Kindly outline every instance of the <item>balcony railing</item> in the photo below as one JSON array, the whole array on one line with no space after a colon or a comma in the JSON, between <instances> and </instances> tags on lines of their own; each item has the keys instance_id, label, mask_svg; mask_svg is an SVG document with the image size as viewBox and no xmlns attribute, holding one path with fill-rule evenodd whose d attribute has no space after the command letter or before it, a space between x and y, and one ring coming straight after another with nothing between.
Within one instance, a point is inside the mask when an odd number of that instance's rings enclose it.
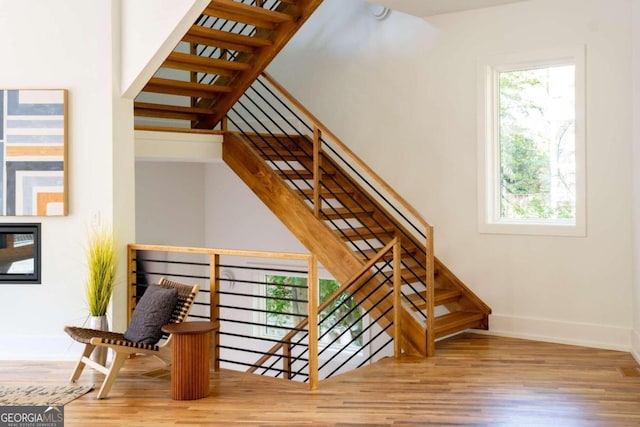
<instances>
[{"instance_id":1,"label":"balcony railing","mask_svg":"<svg viewBox=\"0 0 640 427\"><path fill-rule=\"evenodd\" d=\"M380 284L385 290L381 299L379 292L370 291L370 298L377 298L366 311L349 296L366 285L373 262L360 272L350 283L343 285L319 302L320 295L317 260L313 254L284 253L132 244L128 248L128 312L130 316L143 287L156 282L163 276L185 284L199 284L201 289L189 318L195 320L219 320L220 328L213 340L216 369L222 368L246 371L291 380L307 382L311 388L316 388L319 381L333 375L371 363L384 356L399 355L400 322L397 315L389 322L388 312L399 305L400 275L392 275L391 283ZM302 279L295 284L285 284L284 288L295 288L296 292L285 295L270 293L267 288L275 286L269 277L294 277ZM399 245L397 240L382 250L377 258L386 260L399 272L399 264L385 256L389 253L399 254ZM287 310L281 312L275 311L269 301L276 301ZM286 324L269 320L287 318ZM382 304L382 298L390 300L392 304ZM383 311L376 308L382 305L388 307Z\"/></svg>"}]
</instances>

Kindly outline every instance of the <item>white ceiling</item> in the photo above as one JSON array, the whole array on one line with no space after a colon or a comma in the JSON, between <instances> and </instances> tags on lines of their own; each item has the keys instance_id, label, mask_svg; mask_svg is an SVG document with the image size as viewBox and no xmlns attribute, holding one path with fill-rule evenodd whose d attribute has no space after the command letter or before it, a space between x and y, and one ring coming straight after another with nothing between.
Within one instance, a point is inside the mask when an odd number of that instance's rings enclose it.
<instances>
[{"instance_id":1,"label":"white ceiling","mask_svg":"<svg viewBox=\"0 0 640 427\"><path fill-rule=\"evenodd\" d=\"M424 17L453 12L457 12L472 9L476 9L524 1L526 0L366 0L367 2L381 5L389 8L420 17Z\"/></svg>"}]
</instances>

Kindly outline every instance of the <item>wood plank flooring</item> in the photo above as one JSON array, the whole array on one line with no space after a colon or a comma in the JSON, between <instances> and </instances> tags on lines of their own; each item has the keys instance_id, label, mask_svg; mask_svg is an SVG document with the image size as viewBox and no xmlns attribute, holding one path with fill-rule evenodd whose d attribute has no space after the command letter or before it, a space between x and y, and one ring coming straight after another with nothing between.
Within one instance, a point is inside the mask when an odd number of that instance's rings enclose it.
<instances>
[{"instance_id":1,"label":"wood plank flooring","mask_svg":"<svg viewBox=\"0 0 640 427\"><path fill-rule=\"evenodd\" d=\"M142 357L127 361L107 400L95 400L96 390L65 406L65 426L283 426L591 426L640 426L640 368L631 355L626 353L466 333L438 343L435 357L427 359L386 359L371 366L321 382L317 391L310 391L303 385L226 370L212 373L212 388L209 398L193 401L174 401L170 399L170 386L166 378L154 376L152 371L162 374L162 364L152 358ZM66 382L73 365L67 362L0 362L0 383L25 385ZM87 370L79 382L100 384L103 376Z\"/></svg>"}]
</instances>

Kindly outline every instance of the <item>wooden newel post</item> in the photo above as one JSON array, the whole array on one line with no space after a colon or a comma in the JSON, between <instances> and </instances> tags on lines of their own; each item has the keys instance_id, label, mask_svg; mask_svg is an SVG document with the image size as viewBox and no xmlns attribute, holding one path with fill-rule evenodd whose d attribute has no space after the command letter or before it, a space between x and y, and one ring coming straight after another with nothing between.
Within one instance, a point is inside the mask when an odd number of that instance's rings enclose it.
<instances>
[{"instance_id":1,"label":"wooden newel post","mask_svg":"<svg viewBox=\"0 0 640 427\"><path fill-rule=\"evenodd\" d=\"M393 281L394 327L394 357L398 359L401 355L402 349L402 340L401 309L401 245L400 240L396 235L393 247Z\"/></svg>"},{"instance_id":2,"label":"wooden newel post","mask_svg":"<svg viewBox=\"0 0 640 427\"><path fill-rule=\"evenodd\" d=\"M427 226L426 231L427 236L426 247L426 278L427 290L426 294L427 302L427 317L426 321L427 329L427 356L430 357L434 355L435 349L435 337L434 326L435 308L434 304L435 294L435 264L434 255L433 232L433 226Z\"/></svg>"},{"instance_id":3,"label":"wooden newel post","mask_svg":"<svg viewBox=\"0 0 640 427\"><path fill-rule=\"evenodd\" d=\"M219 306L220 300L220 270L219 266L220 262L220 255L216 254L210 256L210 322L218 322L220 315L220 310ZM217 372L220 368L220 362L219 364L220 354L219 349L220 339L219 330L216 330L212 335L210 352L213 363L213 369Z\"/></svg>"},{"instance_id":4,"label":"wooden newel post","mask_svg":"<svg viewBox=\"0 0 640 427\"><path fill-rule=\"evenodd\" d=\"M291 344L289 340L283 347L283 370L285 374L287 379L291 379L292 378L291 349Z\"/></svg>"},{"instance_id":5,"label":"wooden newel post","mask_svg":"<svg viewBox=\"0 0 640 427\"><path fill-rule=\"evenodd\" d=\"M309 385L310 389L316 389L318 385L318 370L319 366L318 357L318 287L317 256L312 254L309 261L308 286L308 327L309 379Z\"/></svg>"}]
</instances>

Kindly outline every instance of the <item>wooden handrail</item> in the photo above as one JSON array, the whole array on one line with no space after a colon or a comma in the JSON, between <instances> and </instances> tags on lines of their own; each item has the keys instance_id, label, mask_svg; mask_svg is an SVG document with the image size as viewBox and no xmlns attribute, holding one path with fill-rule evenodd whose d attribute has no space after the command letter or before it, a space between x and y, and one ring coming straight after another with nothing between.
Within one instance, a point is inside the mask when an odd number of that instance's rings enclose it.
<instances>
[{"instance_id":1,"label":"wooden handrail","mask_svg":"<svg viewBox=\"0 0 640 427\"><path fill-rule=\"evenodd\" d=\"M167 245L133 244L128 244L129 250L140 250L166 252L185 253L194 253L212 255L219 255L240 256L264 258L282 259L306 261L310 259L311 255L307 254L283 252L225 249L215 248L182 247Z\"/></svg>"},{"instance_id":2,"label":"wooden handrail","mask_svg":"<svg viewBox=\"0 0 640 427\"><path fill-rule=\"evenodd\" d=\"M308 302L307 319L311 325L317 325L319 312L318 308L319 288L319 284L317 262L317 256L312 254L310 261L309 259L308 276L309 279L307 285L308 292L307 297ZM308 380L310 389L313 390L318 387L319 373L318 328L313 327L308 329L308 363L309 373Z\"/></svg>"},{"instance_id":3,"label":"wooden handrail","mask_svg":"<svg viewBox=\"0 0 640 427\"><path fill-rule=\"evenodd\" d=\"M401 246L400 241L396 236L393 248L393 285L394 307L394 357L398 359L401 355L403 345L402 344L402 333L400 309L401 301Z\"/></svg>"},{"instance_id":4,"label":"wooden handrail","mask_svg":"<svg viewBox=\"0 0 640 427\"><path fill-rule=\"evenodd\" d=\"M396 237L376 253L376 255L370 260L346 283L342 285L335 291L327 297L325 301L318 305L317 313L321 313L325 309L336 299L341 295L348 290L377 263L380 261L385 254L394 248L399 241L398 237ZM285 346L299 331L308 325L308 319L302 319L297 325L292 328L293 330L286 334L278 343L273 346L260 358L255 362L254 366L247 370L248 373L253 373L263 364L272 357L273 354Z\"/></svg>"},{"instance_id":5,"label":"wooden handrail","mask_svg":"<svg viewBox=\"0 0 640 427\"><path fill-rule=\"evenodd\" d=\"M335 142L338 148L346 154L354 164L367 173L382 189L393 197L407 212L411 213L420 224L427 229L432 227L413 206L412 206L387 183L380 177L323 124L269 74L263 71L262 76L294 106L317 128L325 135Z\"/></svg>"},{"instance_id":6,"label":"wooden handrail","mask_svg":"<svg viewBox=\"0 0 640 427\"><path fill-rule=\"evenodd\" d=\"M434 323L435 315L435 306L434 302L435 298L435 260L434 253L433 228L427 230L426 263L426 285L427 312L426 325L427 331L426 342L427 356L429 357L433 356L435 351L435 327Z\"/></svg>"},{"instance_id":7,"label":"wooden handrail","mask_svg":"<svg viewBox=\"0 0 640 427\"><path fill-rule=\"evenodd\" d=\"M244 250L188 247L183 247L167 245L133 244L127 244L127 324L130 323L134 307L133 295L131 293L132 287L136 280L135 265L134 259L135 259L137 250L162 252L183 253L208 255L211 259L210 266L210 296L211 318L215 318L219 317L219 284L218 280L219 274L218 262L221 255L248 257L254 257L270 259L279 259L311 262L313 257L309 254ZM216 346L215 351L216 356L214 369L218 369L219 365L218 356L219 350ZM216 344L219 338L216 332L214 342Z\"/></svg>"}]
</instances>

